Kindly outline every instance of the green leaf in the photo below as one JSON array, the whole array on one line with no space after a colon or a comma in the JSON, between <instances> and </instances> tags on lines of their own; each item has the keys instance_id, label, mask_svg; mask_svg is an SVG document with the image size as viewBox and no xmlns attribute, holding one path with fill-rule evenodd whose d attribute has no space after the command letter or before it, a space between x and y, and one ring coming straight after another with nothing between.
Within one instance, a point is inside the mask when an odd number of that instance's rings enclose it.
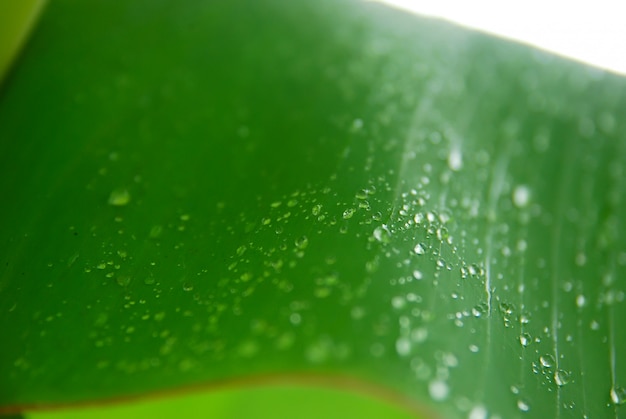
<instances>
[{"instance_id":1,"label":"green leaf","mask_svg":"<svg viewBox=\"0 0 626 419\"><path fill-rule=\"evenodd\" d=\"M0 413L112 400L177 389L285 377L293 381L361 382L412 400L415 411L435 411L445 417L501 417L618 416L626 399L626 329L620 324L625 315L626 236L625 232L626 80L498 39L366 3L345 1L280 1L180 2L147 0L124 2L60 0L51 3L0 98L0 191L5 199L1 212L0 271Z\"/></svg>"}]
</instances>

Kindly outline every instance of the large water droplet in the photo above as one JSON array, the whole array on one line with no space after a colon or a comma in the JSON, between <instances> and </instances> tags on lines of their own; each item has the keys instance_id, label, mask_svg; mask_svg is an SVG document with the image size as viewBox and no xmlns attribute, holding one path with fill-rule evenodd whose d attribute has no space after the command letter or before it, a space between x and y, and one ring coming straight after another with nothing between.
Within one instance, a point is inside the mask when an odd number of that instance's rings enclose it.
<instances>
[{"instance_id":1,"label":"large water droplet","mask_svg":"<svg viewBox=\"0 0 626 419\"><path fill-rule=\"evenodd\" d=\"M524 412L528 412L530 409L530 408L529 404L525 401L520 399L520 400L517 401L517 406L520 411Z\"/></svg>"},{"instance_id":2,"label":"large water droplet","mask_svg":"<svg viewBox=\"0 0 626 419\"><path fill-rule=\"evenodd\" d=\"M532 337L527 333L523 333L519 338L520 342L523 347L527 347L532 341Z\"/></svg>"},{"instance_id":3,"label":"large water droplet","mask_svg":"<svg viewBox=\"0 0 626 419\"><path fill-rule=\"evenodd\" d=\"M613 386L610 391L610 397L613 404L618 405L622 405L626 403L626 388L619 386Z\"/></svg>"},{"instance_id":4,"label":"large water droplet","mask_svg":"<svg viewBox=\"0 0 626 419\"><path fill-rule=\"evenodd\" d=\"M425 253L425 249L423 245L419 243L417 244L416 244L413 250L415 254L420 255L426 254Z\"/></svg>"},{"instance_id":5,"label":"large water droplet","mask_svg":"<svg viewBox=\"0 0 626 419\"><path fill-rule=\"evenodd\" d=\"M456 171L460 170L462 167L462 157L461 150L457 147L453 147L450 151L448 155L448 159L447 160L448 166L451 170Z\"/></svg>"},{"instance_id":6,"label":"large water droplet","mask_svg":"<svg viewBox=\"0 0 626 419\"><path fill-rule=\"evenodd\" d=\"M530 190L527 186L523 185L519 185L514 189L512 198L515 206L519 208L526 207L530 200Z\"/></svg>"},{"instance_id":7,"label":"large water droplet","mask_svg":"<svg viewBox=\"0 0 626 419\"><path fill-rule=\"evenodd\" d=\"M468 416L468 419L487 419L488 415L487 409L483 406L479 405L480 406L475 406L470 412Z\"/></svg>"},{"instance_id":8,"label":"large water droplet","mask_svg":"<svg viewBox=\"0 0 626 419\"><path fill-rule=\"evenodd\" d=\"M374 229L373 236L378 242L385 243L389 243L390 241L391 234L388 229L386 225L382 225L382 226L377 227Z\"/></svg>"},{"instance_id":9,"label":"large water droplet","mask_svg":"<svg viewBox=\"0 0 626 419\"><path fill-rule=\"evenodd\" d=\"M442 380L437 379L430 382L428 387L430 396L433 400L437 401L441 401L447 398L449 392L449 388L446 382Z\"/></svg>"},{"instance_id":10,"label":"large water droplet","mask_svg":"<svg viewBox=\"0 0 626 419\"><path fill-rule=\"evenodd\" d=\"M571 381L571 372L566 371L561 369L559 369L555 372L554 377L555 383L559 386L563 386L567 384Z\"/></svg>"},{"instance_id":11,"label":"large water droplet","mask_svg":"<svg viewBox=\"0 0 626 419\"><path fill-rule=\"evenodd\" d=\"M396 350L399 356L408 356L411 350L411 343L409 337L404 336L399 338L398 338L396 342Z\"/></svg>"},{"instance_id":12,"label":"large water droplet","mask_svg":"<svg viewBox=\"0 0 626 419\"><path fill-rule=\"evenodd\" d=\"M555 363L555 357L549 354L545 354L540 356L539 360L541 364L544 368L552 368Z\"/></svg>"}]
</instances>

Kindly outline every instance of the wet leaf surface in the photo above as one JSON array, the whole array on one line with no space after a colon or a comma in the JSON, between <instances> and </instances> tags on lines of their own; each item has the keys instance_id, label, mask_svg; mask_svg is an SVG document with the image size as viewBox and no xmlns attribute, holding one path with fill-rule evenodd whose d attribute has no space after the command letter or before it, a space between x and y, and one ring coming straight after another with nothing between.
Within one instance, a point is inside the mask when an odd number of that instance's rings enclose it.
<instances>
[{"instance_id":1,"label":"wet leaf surface","mask_svg":"<svg viewBox=\"0 0 626 419\"><path fill-rule=\"evenodd\" d=\"M626 152L626 80L524 47L371 4L333 1L288 2L278 0L217 2L136 1L131 3L53 1L0 96L0 190L2 194L0 257L0 407L3 411L114 398L207 383L277 374L347 376L389 389L447 417L513 417L527 411L535 417L617 416L625 399L626 365L619 357L626 350L625 307L626 234L623 226Z\"/></svg>"}]
</instances>

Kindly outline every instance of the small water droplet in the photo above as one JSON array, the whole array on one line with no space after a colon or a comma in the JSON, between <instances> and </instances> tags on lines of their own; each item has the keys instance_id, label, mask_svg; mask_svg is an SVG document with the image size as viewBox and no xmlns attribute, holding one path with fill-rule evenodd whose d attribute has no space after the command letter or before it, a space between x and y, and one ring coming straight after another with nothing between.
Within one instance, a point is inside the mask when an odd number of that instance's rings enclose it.
<instances>
[{"instance_id":1,"label":"small water droplet","mask_svg":"<svg viewBox=\"0 0 626 419\"><path fill-rule=\"evenodd\" d=\"M578 295L576 298L576 304L578 308L581 308L585 306L586 302L585 296L583 295Z\"/></svg>"},{"instance_id":2,"label":"small water droplet","mask_svg":"<svg viewBox=\"0 0 626 419\"><path fill-rule=\"evenodd\" d=\"M114 206L125 206L130 202L131 196L128 190L124 188L120 188L112 191L110 195L108 200L108 204Z\"/></svg>"},{"instance_id":3,"label":"small water droplet","mask_svg":"<svg viewBox=\"0 0 626 419\"><path fill-rule=\"evenodd\" d=\"M446 382L442 380L437 379L430 382L428 387L430 396L433 400L437 401L441 401L446 399L449 393L449 388Z\"/></svg>"},{"instance_id":4,"label":"small water droplet","mask_svg":"<svg viewBox=\"0 0 626 419\"><path fill-rule=\"evenodd\" d=\"M626 388L619 386L613 386L610 391L610 396L611 400L614 405L621 405L626 404Z\"/></svg>"},{"instance_id":5,"label":"small water droplet","mask_svg":"<svg viewBox=\"0 0 626 419\"><path fill-rule=\"evenodd\" d=\"M480 406L475 406L470 412L468 416L468 419L487 419L488 415L487 409L483 406L478 405Z\"/></svg>"},{"instance_id":6,"label":"small water droplet","mask_svg":"<svg viewBox=\"0 0 626 419\"><path fill-rule=\"evenodd\" d=\"M292 313L289 318L290 322L294 325L297 325L301 323L301 315L298 313Z\"/></svg>"},{"instance_id":7,"label":"small water droplet","mask_svg":"<svg viewBox=\"0 0 626 419\"><path fill-rule=\"evenodd\" d=\"M396 309L400 309L404 307L405 305L405 300L403 297L399 296L396 296L392 298L392 306Z\"/></svg>"},{"instance_id":8,"label":"small water droplet","mask_svg":"<svg viewBox=\"0 0 626 419\"><path fill-rule=\"evenodd\" d=\"M377 227L374 229L373 236L378 242L384 243L388 243L390 242L391 234L388 229L386 225L382 225L382 226Z\"/></svg>"},{"instance_id":9,"label":"small water droplet","mask_svg":"<svg viewBox=\"0 0 626 419\"><path fill-rule=\"evenodd\" d=\"M368 197L368 193L366 190L362 189L356 193L356 198L360 200L364 200Z\"/></svg>"},{"instance_id":10,"label":"small water droplet","mask_svg":"<svg viewBox=\"0 0 626 419\"><path fill-rule=\"evenodd\" d=\"M321 214L322 206L323 205L318 204L313 206L311 211L314 216L317 216Z\"/></svg>"},{"instance_id":11,"label":"small water droplet","mask_svg":"<svg viewBox=\"0 0 626 419\"><path fill-rule=\"evenodd\" d=\"M188 282L184 282L182 287L184 291L186 291L188 292L193 290L194 288L193 284Z\"/></svg>"},{"instance_id":12,"label":"small water droplet","mask_svg":"<svg viewBox=\"0 0 626 419\"><path fill-rule=\"evenodd\" d=\"M539 361L544 368L551 368L554 366L555 362L555 357L550 354L540 355Z\"/></svg>"},{"instance_id":13,"label":"small water droplet","mask_svg":"<svg viewBox=\"0 0 626 419\"><path fill-rule=\"evenodd\" d=\"M309 243L307 236L302 236L296 240L295 241L295 245L298 249L302 250L306 249Z\"/></svg>"},{"instance_id":14,"label":"small water droplet","mask_svg":"<svg viewBox=\"0 0 626 419\"><path fill-rule=\"evenodd\" d=\"M525 401L520 399L520 400L517 401L517 406L520 411L524 412L528 412L530 409L530 408L529 404Z\"/></svg>"},{"instance_id":15,"label":"small water droplet","mask_svg":"<svg viewBox=\"0 0 626 419\"><path fill-rule=\"evenodd\" d=\"M398 338L396 342L396 350L399 356L408 356L411 350L411 343L409 337L404 336L399 338Z\"/></svg>"},{"instance_id":16,"label":"small water droplet","mask_svg":"<svg viewBox=\"0 0 626 419\"><path fill-rule=\"evenodd\" d=\"M514 205L519 208L525 207L529 204L530 198L530 190L527 186L523 185L519 185L515 187L513 193L513 197L512 197Z\"/></svg>"},{"instance_id":17,"label":"small water droplet","mask_svg":"<svg viewBox=\"0 0 626 419\"><path fill-rule=\"evenodd\" d=\"M462 154L460 148L456 147L452 147L448 155L448 159L447 160L448 166L451 170L456 171L460 170L462 167Z\"/></svg>"},{"instance_id":18,"label":"small water droplet","mask_svg":"<svg viewBox=\"0 0 626 419\"><path fill-rule=\"evenodd\" d=\"M423 245L419 243L417 244L416 244L413 250L415 254L420 255L426 254L425 253L425 249Z\"/></svg>"},{"instance_id":19,"label":"small water droplet","mask_svg":"<svg viewBox=\"0 0 626 419\"><path fill-rule=\"evenodd\" d=\"M532 341L532 337L527 333L523 333L519 338L520 342L523 347L527 347Z\"/></svg>"},{"instance_id":20,"label":"small water droplet","mask_svg":"<svg viewBox=\"0 0 626 419\"><path fill-rule=\"evenodd\" d=\"M347 208L343 213L343 218L346 219L351 219L355 212L354 208Z\"/></svg>"},{"instance_id":21,"label":"small water droplet","mask_svg":"<svg viewBox=\"0 0 626 419\"><path fill-rule=\"evenodd\" d=\"M413 276L416 280L420 280L423 279L423 274L422 272L418 270L414 270L413 272Z\"/></svg>"},{"instance_id":22,"label":"small water droplet","mask_svg":"<svg viewBox=\"0 0 626 419\"><path fill-rule=\"evenodd\" d=\"M559 386L563 386L567 384L571 381L571 372L566 371L561 369L559 369L554 373L554 377L555 383Z\"/></svg>"}]
</instances>

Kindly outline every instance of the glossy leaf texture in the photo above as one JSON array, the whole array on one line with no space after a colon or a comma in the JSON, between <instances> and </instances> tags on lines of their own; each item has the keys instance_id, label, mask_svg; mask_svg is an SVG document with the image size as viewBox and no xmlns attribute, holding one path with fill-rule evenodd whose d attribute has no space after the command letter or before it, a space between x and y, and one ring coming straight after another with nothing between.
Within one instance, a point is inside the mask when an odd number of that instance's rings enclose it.
<instances>
[{"instance_id":1,"label":"glossy leaf texture","mask_svg":"<svg viewBox=\"0 0 626 419\"><path fill-rule=\"evenodd\" d=\"M516 44L368 3L344 1L192 1L140 0L129 2L58 0L51 3L0 96L0 190L4 198L0 222L0 408L3 412L132 396L157 391L276 376L349 378L382 387L444 417L615 417L626 399L625 270L626 80Z\"/></svg>"}]
</instances>

